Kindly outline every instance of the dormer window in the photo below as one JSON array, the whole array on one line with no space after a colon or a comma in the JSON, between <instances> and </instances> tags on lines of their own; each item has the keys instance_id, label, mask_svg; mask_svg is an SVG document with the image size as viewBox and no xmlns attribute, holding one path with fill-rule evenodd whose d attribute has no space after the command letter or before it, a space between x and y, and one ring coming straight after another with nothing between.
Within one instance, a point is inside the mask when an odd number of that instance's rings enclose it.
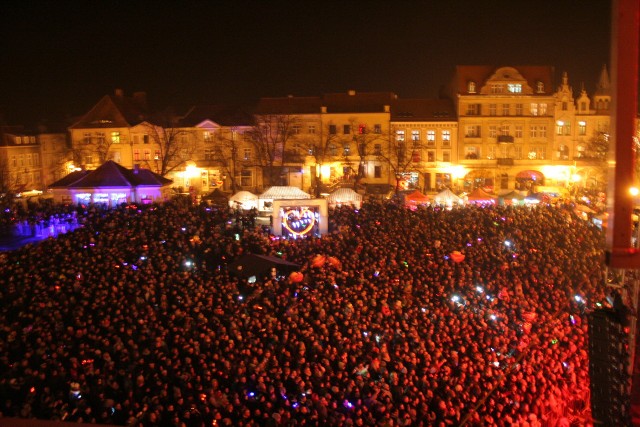
<instances>
[{"instance_id":1,"label":"dormer window","mask_svg":"<svg viewBox=\"0 0 640 427\"><path fill-rule=\"evenodd\" d=\"M518 83L509 83L508 85L507 83L508 92L517 94L522 93L522 85Z\"/></svg>"},{"instance_id":2,"label":"dormer window","mask_svg":"<svg viewBox=\"0 0 640 427\"><path fill-rule=\"evenodd\" d=\"M544 93L545 89L544 87L544 83L541 81L537 81L536 86L536 92L539 93Z\"/></svg>"},{"instance_id":3,"label":"dormer window","mask_svg":"<svg viewBox=\"0 0 640 427\"><path fill-rule=\"evenodd\" d=\"M474 81L470 81L467 83L467 87L468 93L476 93L476 84Z\"/></svg>"}]
</instances>

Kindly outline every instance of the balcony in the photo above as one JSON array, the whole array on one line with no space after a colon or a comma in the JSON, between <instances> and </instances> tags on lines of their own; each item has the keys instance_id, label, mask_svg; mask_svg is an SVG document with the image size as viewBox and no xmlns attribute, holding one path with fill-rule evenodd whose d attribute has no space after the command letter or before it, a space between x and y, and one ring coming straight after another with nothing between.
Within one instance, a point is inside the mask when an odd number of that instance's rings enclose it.
<instances>
[{"instance_id":1,"label":"balcony","mask_svg":"<svg viewBox=\"0 0 640 427\"><path fill-rule=\"evenodd\" d=\"M514 143L514 137L510 135L499 135L497 138L497 142L500 143Z\"/></svg>"},{"instance_id":2,"label":"balcony","mask_svg":"<svg viewBox=\"0 0 640 427\"><path fill-rule=\"evenodd\" d=\"M514 164L514 159L512 158L497 158L497 165L500 166L513 166Z\"/></svg>"}]
</instances>

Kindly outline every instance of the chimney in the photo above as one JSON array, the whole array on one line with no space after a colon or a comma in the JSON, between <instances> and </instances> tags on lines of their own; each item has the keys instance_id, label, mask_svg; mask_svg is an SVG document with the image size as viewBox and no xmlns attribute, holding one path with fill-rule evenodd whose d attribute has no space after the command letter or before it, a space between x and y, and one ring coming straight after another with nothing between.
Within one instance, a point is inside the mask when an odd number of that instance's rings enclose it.
<instances>
[{"instance_id":1,"label":"chimney","mask_svg":"<svg viewBox=\"0 0 640 427\"><path fill-rule=\"evenodd\" d=\"M115 90L115 96L119 98L123 98L124 97L124 93L123 89L118 88L116 89Z\"/></svg>"}]
</instances>

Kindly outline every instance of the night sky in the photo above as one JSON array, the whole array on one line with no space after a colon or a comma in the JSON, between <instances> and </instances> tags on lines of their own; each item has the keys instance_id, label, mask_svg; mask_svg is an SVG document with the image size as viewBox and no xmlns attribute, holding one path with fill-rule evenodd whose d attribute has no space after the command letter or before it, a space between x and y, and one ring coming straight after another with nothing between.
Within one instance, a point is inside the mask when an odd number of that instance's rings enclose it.
<instances>
[{"instance_id":1,"label":"night sky","mask_svg":"<svg viewBox=\"0 0 640 427\"><path fill-rule=\"evenodd\" d=\"M122 87L126 93L146 91L150 102L160 108L171 104L180 110L192 104L250 102L260 97L320 95L327 92L360 91L393 91L401 97L437 97L439 88L450 81L456 65L554 65L558 82L562 71L568 71L570 82L576 92L583 86L592 93L602 66L609 63L611 1L545 0L536 2L527 0L321 1L245 1L239 0L151 2L134 1L42 1L8 0L0 5L0 106L7 121L16 122L83 114L104 95Z\"/></svg>"}]
</instances>

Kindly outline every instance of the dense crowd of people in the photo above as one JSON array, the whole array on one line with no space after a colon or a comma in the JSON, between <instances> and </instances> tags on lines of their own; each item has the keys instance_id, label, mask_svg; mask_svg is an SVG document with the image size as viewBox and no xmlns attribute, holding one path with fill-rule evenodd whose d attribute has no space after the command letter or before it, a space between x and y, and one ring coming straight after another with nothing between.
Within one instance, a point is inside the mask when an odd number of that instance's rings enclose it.
<instances>
[{"instance_id":1,"label":"dense crowd of people","mask_svg":"<svg viewBox=\"0 0 640 427\"><path fill-rule=\"evenodd\" d=\"M110 211L86 210L81 229L0 255L0 413L5 417L35 418L135 426L559 426L589 419L589 371L586 312L607 303L603 278L603 232L565 207L468 206L451 209L424 206L413 212L395 203L367 202L359 210L343 206L330 211L329 235L294 240L275 237L258 227L239 228L231 211L178 201L146 207L124 206ZM276 256L301 265L295 278L279 273L246 279L228 266L246 252Z\"/></svg>"}]
</instances>

